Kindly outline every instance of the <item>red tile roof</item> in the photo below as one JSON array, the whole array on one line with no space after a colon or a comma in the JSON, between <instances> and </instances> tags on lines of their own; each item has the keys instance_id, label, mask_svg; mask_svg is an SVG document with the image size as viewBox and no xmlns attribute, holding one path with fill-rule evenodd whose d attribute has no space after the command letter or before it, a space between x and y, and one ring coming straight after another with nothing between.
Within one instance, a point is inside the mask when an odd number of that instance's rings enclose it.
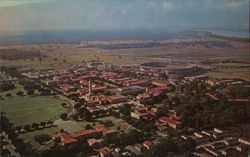
<instances>
[{"instance_id":1,"label":"red tile roof","mask_svg":"<svg viewBox=\"0 0 250 157\"><path fill-rule=\"evenodd\" d=\"M59 138L60 136L61 141L64 145L76 142L77 140L71 137L68 133L64 132L62 133L58 133L53 137L55 137Z\"/></svg>"},{"instance_id":2,"label":"red tile roof","mask_svg":"<svg viewBox=\"0 0 250 157\"><path fill-rule=\"evenodd\" d=\"M106 134L111 134L117 132L117 130L113 129L109 129L103 125L101 124L93 126L94 130L103 132L103 134L108 135Z\"/></svg>"},{"instance_id":3,"label":"red tile roof","mask_svg":"<svg viewBox=\"0 0 250 157\"><path fill-rule=\"evenodd\" d=\"M76 138L87 135L96 133L99 131L93 130L81 130L81 131L74 133L76 134L70 135L74 138Z\"/></svg>"},{"instance_id":4,"label":"red tile roof","mask_svg":"<svg viewBox=\"0 0 250 157\"><path fill-rule=\"evenodd\" d=\"M169 87L163 86L165 87L157 87L150 90L152 91L155 92L153 91L158 91L165 92L169 90Z\"/></svg>"},{"instance_id":5,"label":"red tile roof","mask_svg":"<svg viewBox=\"0 0 250 157\"><path fill-rule=\"evenodd\" d=\"M161 116L163 117L160 117L160 120L164 122L176 125L181 123L181 122L174 119L170 117L165 116Z\"/></svg>"},{"instance_id":6,"label":"red tile roof","mask_svg":"<svg viewBox=\"0 0 250 157\"><path fill-rule=\"evenodd\" d=\"M113 133L117 133L118 131L114 129L110 129L108 130L102 134L106 135L113 134Z\"/></svg>"},{"instance_id":7,"label":"red tile roof","mask_svg":"<svg viewBox=\"0 0 250 157\"><path fill-rule=\"evenodd\" d=\"M109 155L109 153L107 149L105 148L101 148L103 149L99 149L99 153L101 153L104 157Z\"/></svg>"},{"instance_id":8,"label":"red tile roof","mask_svg":"<svg viewBox=\"0 0 250 157\"><path fill-rule=\"evenodd\" d=\"M150 148L151 147L155 144L154 143L150 141L147 140L143 142L143 146L144 145Z\"/></svg>"},{"instance_id":9,"label":"red tile roof","mask_svg":"<svg viewBox=\"0 0 250 157\"><path fill-rule=\"evenodd\" d=\"M235 147L237 147L243 150L248 150L248 148L249 146L245 144L240 144Z\"/></svg>"},{"instance_id":10,"label":"red tile roof","mask_svg":"<svg viewBox=\"0 0 250 157\"><path fill-rule=\"evenodd\" d=\"M104 86L98 86L96 87L95 87L91 90L95 91L99 91L104 90L108 87Z\"/></svg>"},{"instance_id":11,"label":"red tile roof","mask_svg":"<svg viewBox=\"0 0 250 157\"><path fill-rule=\"evenodd\" d=\"M108 130L109 129L104 126L105 125L100 124L98 125L93 126L93 127L95 130L104 132Z\"/></svg>"},{"instance_id":12,"label":"red tile roof","mask_svg":"<svg viewBox=\"0 0 250 157\"><path fill-rule=\"evenodd\" d=\"M126 96L118 95L112 95L114 96L109 96L108 95L107 100L112 101L122 99L126 99L127 97Z\"/></svg>"},{"instance_id":13,"label":"red tile roof","mask_svg":"<svg viewBox=\"0 0 250 157\"><path fill-rule=\"evenodd\" d=\"M218 100L220 99L213 94L208 92L209 93L204 94L214 100Z\"/></svg>"},{"instance_id":14,"label":"red tile roof","mask_svg":"<svg viewBox=\"0 0 250 157\"><path fill-rule=\"evenodd\" d=\"M90 82L84 79L81 79L80 82L82 84L88 85L89 83Z\"/></svg>"},{"instance_id":15,"label":"red tile roof","mask_svg":"<svg viewBox=\"0 0 250 157\"><path fill-rule=\"evenodd\" d=\"M245 136L241 136L240 139L242 140L250 143L250 137Z\"/></svg>"},{"instance_id":16,"label":"red tile roof","mask_svg":"<svg viewBox=\"0 0 250 157\"><path fill-rule=\"evenodd\" d=\"M165 85L165 86L169 84L170 83L166 80L155 80L153 81L152 82L152 83L161 85Z\"/></svg>"},{"instance_id":17,"label":"red tile roof","mask_svg":"<svg viewBox=\"0 0 250 157\"><path fill-rule=\"evenodd\" d=\"M61 87L67 89L73 88L75 87L69 84L62 84Z\"/></svg>"},{"instance_id":18,"label":"red tile roof","mask_svg":"<svg viewBox=\"0 0 250 157\"><path fill-rule=\"evenodd\" d=\"M89 90L87 89L89 88L82 88L78 90L78 93L83 94L81 95L87 94Z\"/></svg>"},{"instance_id":19,"label":"red tile roof","mask_svg":"<svg viewBox=\"0 0 250 157\"><path fill-rule=\"evenodd\" d=\"M89 100L91 101L87 101L87 105L95 105L99 103L99 101L95 100Z\"/></svg>"},{"instance_id":20,"label":"red tile roof","mask_svg":"<svg viewBox=\"0 0 250 157\"><path fill-rule=\"evenodd\" d=\"M146 84L146 81L142 80L138 80L136 81L130 82L129 85L141 85Z\"/></svg>"},{"instance_id":21,"label":"red tile roof","mask_svg":"<svg viewBox=\"0 0 250 157\"><path fill-rule=\"evenodd\" d=\"M156 126L158 130L162 130L166 129L166 126L159 124L156 125Z\"/></svg>"}]
</instances>

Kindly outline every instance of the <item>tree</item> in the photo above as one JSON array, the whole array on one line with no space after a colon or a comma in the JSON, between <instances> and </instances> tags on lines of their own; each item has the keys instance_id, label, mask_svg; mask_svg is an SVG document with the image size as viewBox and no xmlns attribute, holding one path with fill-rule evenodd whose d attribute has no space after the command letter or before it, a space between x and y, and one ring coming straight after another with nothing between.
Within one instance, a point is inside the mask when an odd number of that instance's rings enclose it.
<instances>
[{"instance_id":1,"label":"tree","mask_svg":"<svg viewBox=\"0 0 250 157\"><path fill-rule=\"evenodd\" d=\"M85 127L86 131L87 130L91 129L90 123L89 125L88 123Z\"/></svg>"},{"instance_id":2,"label":"tree","mask_svg":"<svg viewBox=\"0 0 250 157\"><path fill-rule=\"evenodd\" d=\"M155 145L152 149L145 153L146 155L144 156L148 157L152 156L163 157L167 156L168 152L177 152L177 146L171 138L170 136L169 138L160 140L160 143Z\"/></svg>"},{"instance_id":3,"label":"tree","mask_svg":"<svg viewBox=\"0 0 250 157\"><path fill-rule=\"evenodd\" d=\"M2 81L0 84L0 91L7 91L15 88L15 85L11 82L6 81Z\"/></svg>"},{"instance_id":4,"label":"tree","mask_svg":"<svg viewBox=\"0 0 250 157\"><path fill-rule=\"evenodd\" d=\"M16 95L21 97L25 94L21 91L19 91L16 93Z\"/></svg>"},{"instance_id":5,"label":"tree","mask_svg":"<svg viewBox=\"0 0 250 157\"><path fill-rule=\"evenodd\" d=\"M42 58L40 56L39 59L38 59L41 64L42 62Z\"/></svg>"},{"instance_id":6,"label":"tree","mask_svg":"<svg viewBox=\"0 0 250 157\"><path fill-rule=\"evenodd\" d=\"M68 119L67 118L67 114L66 113L62 113L61 115L60 113L60 118L64 120Z\"/></svg>"},{"instance_id":7,"label":"tree","mask_svg":"<svg viewBox=\"0 0 250 157\"><path fill-rule=\"evenodd\" d=\"M61 103L61 106L66 107L67 104L65 103Z\"/></svg>"},{"instance_id":8,"label":"tree","mask_svg":"<svg viewBox=\"0 0 250 157\"><path fill-rule=\"evenodd\" d=\"M179 152L183 154L184 153L189 152L187 151L192 151L195 147L196 145L194 140L190 138L189 138L185 140L184 140L178 144L178 148Z\"/></svg>"},{"instance_id":9,"label":"tree","mask_svg":"<svg viewBox=\"0 0 250 157\"><path fill-rule=\"evenodd\" d=\"M80 105L84 105L86 103L85 99L80 99L79 102Z\"/></svg>"},{"instance_id":10,"label":"tree","mask_svg":"<svg viewBox=\"0 0 250 157\"><path fill-rule=\"evenodd\" d=\"M92 115L92 114L88 109L81 107L83 108L79 108L79 112L78 110L80 116L87 120L91 120L90 119Z\"/></svg>"},{"instance_id":11,"label":"tree","mask_svg":"<svg viewBox=\"0 0 250 157\"><path fill-rule=\"evenodd\" d=\"M5 130L4 131L11 127L12 125L7 117L3 115L2 111L1 114L1 119L0 117L1 121L1 124L0 122L1 126L1 129Z\"/></svg>"},{"instance_id":12,"label":"tree","mask_svg":"<svg viewBox=\"0 0 250 157\"><path fill-rule=\"evenodd\" d=\"M81 105L80 103L76 103L74 106L74 107L76 110L80 109Z\"/></svg>"},{"instance_id":13,"label":"tree","mask_svg":"<svg viewBox=\"0 0 250 157\"><path fill-rule=\"evenodd\" d=\"M17 126L14 128L18 131L16 132L20 132L23 127L21 126Z\"/></svg>"},{"instance_id":14,"label":"tree","mask_svg":"<svg viewBox=\"0 0 250 157\"><path fill-rule=\"evenodd\" d=\"M152 123L148 123L143 126L143 131L146 132L150 132L154 130L155 129L155 125Z\"/></svg>"},{"instance_id":15,"label":"tree","mask_svg":"<svg viewBox=\"0 0 250 157\"><path fill-rule=\"evenodd\" d=\"M43 144L41 143L46 142L52 139L51 138L48 134L39 134L34 136L35 141L39 143L39 144Z\"/></svg>"},{"instance_id":16,"label":"tree","mask_svg":"<svg viewBox=\"0 0 250 157\"><path fill-rule=\"evenodd\" d=\"M32 123L31 127L35 129L37 129L39 126L40 125L36 123Z\"/></svg>"},{"instance_id":17,"label":"tree","mask_svg":"<svg viewBox=\"0 0 250 157\"><path fill-rule=\"evenodd\" d=\"M110 120L104 120L106 121L102 121L102 125L103 124L107 127L111 127L115 124Z\"/></svg>"},{"instance_id":18,"label":"tree","mask_svg":"<svg viewBox=\"0 0 250 157\"><path fill-rule=\"evenodd\" d=\"M103 95L108 96L110 96L112 93L108 90L105 89L103 92Z\"/></svg>"},{"instance_id":19,"label":"tree","mask_svg":"<svg viewBox=\"0 0 250 157\"><path fill-rule=\"evenodd\" d=\"M40 89L39 90L42 96L43 95L50 95L51 94L51 90L49 89L42 88Z\"/></svg>"},{"instance_id":20,"label":"tree","mask_svg":"<svg viewBox=\"0 0 250 157\"><path fill-rule=\"evenodd\" d=\"M48 122L47 120L47 125L52 125L53 123L53 122L49 120Z\"/></svg>"},{"instance_id":21,"label":"tree","mask_svg":"<svg viewBox=\"0 0 250 157\"><path fill-rule=\"evenodd\" d=\"M127 133L128 137L128 141L129 139L131 143L136 143L141 142L141 141L143 138L143 133L138 131L134 129L131 130Z\"/></svg>"},{"instance_id":22,"label":"tree","mask_svg":"<svg viewBox=\"0 0 250 157\"><path fill-rule=\"evenodd\" d=\"M30 131L31 128L29 124L28 124L24 126L24 130L29 131Z\"/></svg>"},{"instance_id":23,"label":"tree","mask_svg":"<svg viewBox=\"0 0 250 157\"><path fill-rule=\"evenodd\" d=\"M45 126L46 124L46 122L41 122L40 124L41 126Z\"/></svg>"},{"instance_id":24,"label":"tree","mask_svg":"<svg viewBox=\"0 0 250 157\"><path fill-rule=\"evenodd\" d=\"M162 100L163 105L164 104L169 104L167 105L171 104L171 100L170 102L169 98L166 98Z\"/></svg>"},{"instance_id":25,"label":"tree","mask_svg":"<svg viewBox=\"0 0 250 157\"><path fill-rule=\"evenodd\" d=\"M15 145L17 152L19 152L21 156L30 156L29 153L30 153L32 149L32 145L29 143L23 141L23 139L19 138L15 138L17 139L13 140L13 144Z\"/></svg>"},{"instance_id":26,"label":"tree","mask_svg":"<svg viewBox=\"0 0 250 157\"><path fill-rule=\"evenodd\" d=\"M0 156L9 156L10 154L9 150L5 148L6 149L1 149Z\"/></svg>"},{"instance_id":27,"label":"tree","mask_svg":"<svg viewBox=\"0 0 250 157\"><path fill-rule=\"evenodd\" d=\"M8 93L4 96L8 97L12 97L13 96L9 93Z\"/></svg>"},{"instance_id":28,"label":"tree","mask_svg":"<svg viewBox=\"0 0 250 157\"><path fill-rule=\"evenodd\" d=\"M27 90L27 95L34 95L34 90Z\"/></svg>"},{"instance_id":29,"label":"tree","mask_svg":"<svg viewBox=\"0 0 250 157\"><path fill-rule=\"evenodd\" d=\"M54 58L54 61L58 61L58 59L56 58Z\"/></svg>"}]
</instances>

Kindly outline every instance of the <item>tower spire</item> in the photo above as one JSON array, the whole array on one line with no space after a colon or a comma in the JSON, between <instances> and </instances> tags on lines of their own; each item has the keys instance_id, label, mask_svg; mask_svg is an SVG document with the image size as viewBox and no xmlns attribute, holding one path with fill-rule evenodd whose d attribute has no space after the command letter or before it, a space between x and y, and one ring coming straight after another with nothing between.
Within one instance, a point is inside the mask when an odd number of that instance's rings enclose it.
<instances>
[{"instance_id":1,"label":"tower spire","mask_svg":"<svg viewBox=\"0 0 250 157\"><path fill-rule=\"evenodd\" d=\"M90 78L89 80L89 96L93 95L92 94L92 82Z\"/></svg>"}]
</instances>

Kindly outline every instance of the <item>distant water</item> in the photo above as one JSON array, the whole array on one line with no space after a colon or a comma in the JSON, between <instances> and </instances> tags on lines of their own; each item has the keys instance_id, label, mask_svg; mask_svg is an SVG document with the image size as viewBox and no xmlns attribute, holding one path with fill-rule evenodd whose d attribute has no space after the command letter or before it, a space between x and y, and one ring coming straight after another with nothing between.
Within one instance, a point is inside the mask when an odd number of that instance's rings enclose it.
<instances>
[{"instance_id":1,"label":"distant water","mask_svg":"<svg viewBox=\"0 0 250 157\"><path fill-rule=\"evenodd\" d=\"M214 34L219 35L230 37L234 37L245 38L249 38L249 31L241 31L227 30L210 30L212 31L208 31Z\"/></svg>"},{"instance_id":2,"label":"distant water","mask_svg":"<svg viewBox=\"0 0 250 157\"><path fill-rule=\"evenodd\" d=\"M11 34L0 37L0 45L23 44L35 44L58 43L66 43L71 44L78 43L78 45L81 41L90 40L159 40L175 38L188 38L197 36L199 33L196 31L160 31L156 30L152 31L139 30L125 31L120 31L114 30L116 31L102 31L96 32L98 31L92 32L76 31L54 32L31 32L19 33Z\"/></svg>"},{"instance_id":3,"label":"distant water","mask_svg":"<svg viewBox=\"0 0 250 157\"><path fill-rule=\"evenodd\" d=\"M71 44L78 43L78 45L81 41L88 40L135 40L133 39L142 40L158 40L176 38L187 38L200 36L200 34L206 35L212 33L217 35L221 35L230 37L249 38L249 31L217 30L199 30L195 31L191 30L185 31L149 31L142 30L138 31L122 31L88 32L69 31L63 32L30 32L0 36L0 45L24 44L35 44L58 43L66 43Z\"/></svg>"}]
</instances>

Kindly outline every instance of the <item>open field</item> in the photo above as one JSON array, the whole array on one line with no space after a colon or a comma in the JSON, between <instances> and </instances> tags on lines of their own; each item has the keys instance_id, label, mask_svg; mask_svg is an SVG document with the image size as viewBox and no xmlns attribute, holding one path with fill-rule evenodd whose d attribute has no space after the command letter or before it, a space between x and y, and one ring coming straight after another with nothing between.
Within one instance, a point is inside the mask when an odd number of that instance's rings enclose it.
<instances>
[{"instance_id":1,"label":"open field","mask_svg":"<svg viewBox=\"0 0 250 157\"><path fill-rule=\"evenodd\" d=\"M66 121L59 119L55 121L55 125L59 128L57 129L63 129L68 132L72 134L78 131L85 129L85 126L89 124L89 125L93 125L94 123L98 124L100 121L104 121L109 120L113 122L114 126L113 126L110 128L118 129L118 126L121 130L125 130L124 131L128 129L128 130L132 128L131 125L130 125L123 120L122 119L118 119L112 116L107 116L109 117L98 118L93 121L94 122L82 121L72 121L70 120Z\"/></svg>"},{"instance_id":2,"label":"open field","mask_svg":"<svg viewBox=\"0 0 250 157\"><path fill-rule=\"evenodd\" d=\"M112 121L114 125L113 128L116 129L119 127L120 127L120 129L124 131L128 131L128 130L132 129L132 126L123 120L122 119L118 119L112 116L107 116L109 117L99 118L96 120L104 121L108 120Z\"/></svg>"},{"instance_id":3,"label":"open field","mask_svg":"<svg viewBox=\"0 0 250 157\"><path fill-rule=\"evenodd\" d=\"M29 142L32 146L33 144L33 148L36 149L37 149L42 146L43 145L41 145L34 140L34 136L40 134L47 134L51 136L54 133L59 131L60 130L56 127L50 127L52 128L47 128L40 130L38 130L30 132L25 133L20 135L19 137L23 139L24 139L25 142Z\"/></svg>"},{"instance_id":4,"label":"open field","mask_svg":"<svg viewBox=\"0 0 250 157\"><path fill-rule=\"evenodd\" d=\"M13 96L16 96L16 93L20 91L22 91L24 94L25 96L27 92L26 91L21 84L18 83L14 85L16 86L14 89L2 92L0 92L0 95L3 96L4 96L8 93L9 93Z\"/></svg>"},{"instance_id":5,"label":"open field","mask_svg":"<svg viewBox=\"0 0 250 157\"><path fill-rule=\"evenodd\" d=\"M60 119L56 120L54 124L60 129L64 129L62 130L69 132L67 133L73 134L78 131L83 130L84 128L80 126L75 122L70 120L66 121L62 120L63 119Z\"/></svg>"},{"instance_id":6,"label":"open field","mask_svg":"<svg viewBox=\"0 0 250 157\"><path fill-rule=\"evenodd\" d=\"M65 67L69 64L74 63L80 63L84 61L88 61L97 60L102 61L107 63L123 65L124 64L137 64L154 60L158 58L163 59L167 59L176 61L191 62L210 59L228 59L235 60L235 59L246 62L249 60L249 42L226 41L231 43L234 47L203 47L198 45L188 46L171 46L140 48L111 49L89 48L83 47L79 44L54 44L32 45L25 45L1 46L0 49L17 49L21 51L27 50L34 51L38 51L46 56L40 62L38 58L28 59L15 61L5 60L0 61L1 65L9 66L42 67L46 67L61 68ZM170 43L183 45L183 42L183 41L176 39L170 42ZM184 42L192 43L192 39ZM206 40L217 40L217 39L203 39ZM65 58L66 62L63 62Z\"/></svg>"},{"instance_id":7,"label":"open field","mask_svg":"<svg viewBox=\"0 0 250 157\"><path fill-rule=\"evenodd\" d=\"M249 68L241 68L237 69L232 69L222 70L211 72L206 73L209 74L207 75L213 78L221 79L226 78L240 78L246 80L248 80L249 82L250 78L250 73Z\"/></svg>"},{"instance_id":8,"label":"open field","mask_svg":"<svg viewBox=\"0 0 250 157\"><path fill-rule=\"evenodd\" d=\"M210 70L208 75L215 78L241 78L249 81L249 64L250 66L249 57L249 42L228 41L234 46L232 47L203 47L198 45L188 46L174 46L158 47L138 48L116 49L111 49L89 48L83 47L79 44L54 44L32 45L1 46L0 49L14 49L38 51L47 56L40 61L38 58L14 61L6 60L0 60L0 64L6 66L33 67L31 68L39 67L61 69L68 67L69 64L74 64L91 61L101 61L107 63L121 65L141 64L142 63L154 61L160 61L170 63L196 64L199 66L206 66L210 68L218 68L221 70ZM209 65L199 64L203 61L208 61L206 60L216 61L216 64ZM218 63L225 60L231 62L227 63ZM178 42L178 40L174 40L173 43ZM190 40L192 44L192 39L190 39ZM181 41L180 44L184 44Z\"/></svg>"},{"instance_id":9,"label":"open field","mask_svg":"<svg viewBox=\"0 0 250 157\"><path fill-rule=\"evenodd\" d=\"M83 121L77 121L74 123L77 123L80 127L85 128L86 126L86 125L90 124L88 125L93 125L93 122Z\"/></svg>"},{"instance_id":10,"label":"open field","mask_svg":"<svg viewBox=\"0 0 250 157\"><path fill-rule=\"evenodd\" d=\"M58 115L65 111L65 107L64 109L60 104L63 102L60 100L56 99L52 97L23 97L25 98L0 100L1 111L2 111L6 112L6 116L10 119L10 121L16 125L22 125L29 124L35 122L39 122L51 119L58 117Z\"/></svg>"},{"instance_id":11,"label":"open field","mask_svg":"<svg viewBox=\"0 0 250 157\"><path fill-rule=\"evenodd\" d=\"M97 49L93 49L89 52L85 52L84 49L79 49L75 51L74 49L70 50L67 52L59 50L55 52L51 53L47 52L49 57L43 59L41 62L37 59L32 60L4 61L0 61L1 65L10 66L35 67L44 67L55 68L57 69L66 67L70 64L78 63L82 63L84 61L88 62L93 60L100 61L112 64L122 65L135 64L140 64L146 62L155 61L160 60L168 62L173 62L173 61L190 63L191 62L195 62L209 59L216 60L226 60L226 59L234 61L240 61L247 62L249 55L247 51L236 52L220 51L215 52L203 51L192 50L194 51L187 51L181 50L177 51L165 50L162 48L141 49L137 49L121 50L114 50L111 52L99 53ZM53 60L57 57L57 61ZM63 61L65 57L66 62Z\"/></svg>"}]
</instances>

